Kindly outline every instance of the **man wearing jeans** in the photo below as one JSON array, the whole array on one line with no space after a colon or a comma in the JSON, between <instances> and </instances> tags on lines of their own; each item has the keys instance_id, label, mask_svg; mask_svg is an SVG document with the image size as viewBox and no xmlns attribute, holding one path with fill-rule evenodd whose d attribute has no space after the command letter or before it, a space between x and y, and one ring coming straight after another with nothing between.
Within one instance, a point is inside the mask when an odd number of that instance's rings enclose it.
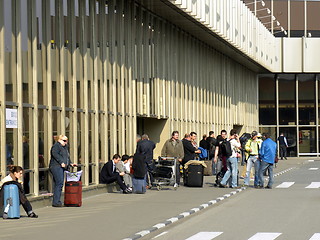
<instances>
[{"instance_id":1,"label":"man wearing jeans","mask_svg":"<svg viewBox=\"0 0 320 240\"><path fill-rule=\"evenodd\" d=\"M255 172L254 177L254 187L260 186L259 185L259 175L260 163L260 159L258 158L259 154L259 147L260 149L259 143L257 140L258 132L254 130L251 134L251 137L247 142L245 146L245 150L248 154L246 172L246 176L244 180L244 184L245 186L249 186L250 177L251 169L254 165Z\"/></svg>"},{"instance_id":2,"label":"man wearing jeans","mask_svg":"<svg viewBox=\"0 0 320 240\"><path fill-rule=\"evenodd\" d=\"M226 187L226 185L231 175L232 180L231 181L231 187L234 188L238 188L237 183L238 165L237 150L239 149L241 145L236 131L237 130L233 129L230 132L230 138L226 141L230 141L230 142L232 153L227 159L227 171L224 176L220 184L221 187Z\"/></svg>"},{"instance_id":3,"label":"man wearing jeans","mask_svg":"<svg viewBox=\"0 0 320 240\"><path fill-rule=\"evenodd\" d=\"M259 172L259 176L261 184L260 186L263 187L264 185L264 178L263 174L266 169L270 170L269 171L269 181L267 187L266 185L267 190L272 188L273 180L273 165L275 160L276 154L277 144L271 139L269 134L265 133L264 135L266 139L262 144L259 153L261 160L261 164Z\"/></svg>"}]
</instances>

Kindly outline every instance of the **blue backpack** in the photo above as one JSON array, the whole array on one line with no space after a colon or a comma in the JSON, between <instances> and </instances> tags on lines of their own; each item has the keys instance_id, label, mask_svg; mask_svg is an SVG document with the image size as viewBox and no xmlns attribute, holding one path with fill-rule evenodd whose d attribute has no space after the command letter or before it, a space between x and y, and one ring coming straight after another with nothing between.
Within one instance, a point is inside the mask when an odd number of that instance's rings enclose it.
<instances>
[{"instance_id":1,"label":"blue backpack","mask_svg":"<svg viewBox=\"0 0 320 240\"><path fill-rule=\"evenodd\" d=\"M200 158L202 159L206 159L208 157L208 153L207 150L201 147L197 148L202 151L201 152L199 155Z\"/></svg>"}]
</instances>

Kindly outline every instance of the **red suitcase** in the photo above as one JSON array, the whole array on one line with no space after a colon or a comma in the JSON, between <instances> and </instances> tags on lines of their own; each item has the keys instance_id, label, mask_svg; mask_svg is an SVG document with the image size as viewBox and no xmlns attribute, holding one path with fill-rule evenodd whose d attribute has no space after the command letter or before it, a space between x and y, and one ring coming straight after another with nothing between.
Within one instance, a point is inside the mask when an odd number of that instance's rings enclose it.
<instances>
[{"instance_id":1,"label":"red suitcase","mask_svg":"<svg viewBox=\"0 0 320 240\"><path fill-rule=\"evenodd\" d=\"M76 181L78 182L72 181L74 182L66 182L65 185L64 204L65 206L70 207L80 207L82 204L82 182L80 181Z\"/></svg>"}]
</instances>

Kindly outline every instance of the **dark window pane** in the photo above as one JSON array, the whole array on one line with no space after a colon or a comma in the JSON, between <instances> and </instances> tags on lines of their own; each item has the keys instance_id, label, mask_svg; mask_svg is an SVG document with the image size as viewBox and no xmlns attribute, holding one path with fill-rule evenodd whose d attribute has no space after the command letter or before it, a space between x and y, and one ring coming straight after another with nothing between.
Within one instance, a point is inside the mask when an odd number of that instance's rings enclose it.
<instances>
[{"instance_id":1,"label":"dark window pane","mask_svg":"<svg viewBox=\"0 0 320 240\"><path fill-rule=\"evenodd\" d=\"M314 125L315 123L315 76L312 74L308 75L299 75L298 77L299 83L298 87L299 95L299 124L302 125Z\"/></svg>"},{"instance_id":2,"label":"dark window pane","mask_svg":"<svg viewBox=\"0 0 320 240\"><path fill-rule=\"evenodd\" d=\"M285 128L280 128L279 131L279 136L282 132L287 139L288 145L287 152L287 156L290 157L296 157L297 155L297 139L296 128L294 127L289 127Z\"/></svg>"},{"instance_id":3,"label":"dark window pane","mask_svg":"<svg viewBox=\"0 0 320 240\"><path fill-rule=\"evenodd\" d=\"M302 153L316 153L316 145L315 128L299 128L299 152Z\"/></svg>"},{"instance_id":4,"label":"dark window pane","mask_svg":"<svg viewBox=\"0 0 320 240\"><path fill-rule=\"evenodd\" d=\"M260 124L265 125L275 125L276 123L276 105L275 88L275 84L274 75L269 75L271 76L260 76L259 79L259 112Z\"/></svg>"},{"instance_id":5,"label":"dark window pane","mask_svg":"<svg viewBox=\"0 0 320 240\"><path fill-rule=\"evenodd\" d=\"M296 123L296 109L295 88L296 90L295 83L295 75L281 75L279 78L279 124L286 125L295 125Z\"/></svg>"}]
</instances>

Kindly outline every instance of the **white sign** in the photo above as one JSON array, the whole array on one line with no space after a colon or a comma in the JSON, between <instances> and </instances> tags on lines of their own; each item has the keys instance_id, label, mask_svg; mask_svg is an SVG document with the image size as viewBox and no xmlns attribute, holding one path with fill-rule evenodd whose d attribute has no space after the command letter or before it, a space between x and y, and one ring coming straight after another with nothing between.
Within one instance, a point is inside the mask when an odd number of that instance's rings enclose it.
<instances>
[{"instance_id":1,"label":"white sign","mask_svg":"<svg viewBox=\"0 0 320 240\"><path fill-rule=\"evenodd\" d=\"M18 128L18 114L17 109L6 109L6 128Z\"/></svg>"}]
</instances>

